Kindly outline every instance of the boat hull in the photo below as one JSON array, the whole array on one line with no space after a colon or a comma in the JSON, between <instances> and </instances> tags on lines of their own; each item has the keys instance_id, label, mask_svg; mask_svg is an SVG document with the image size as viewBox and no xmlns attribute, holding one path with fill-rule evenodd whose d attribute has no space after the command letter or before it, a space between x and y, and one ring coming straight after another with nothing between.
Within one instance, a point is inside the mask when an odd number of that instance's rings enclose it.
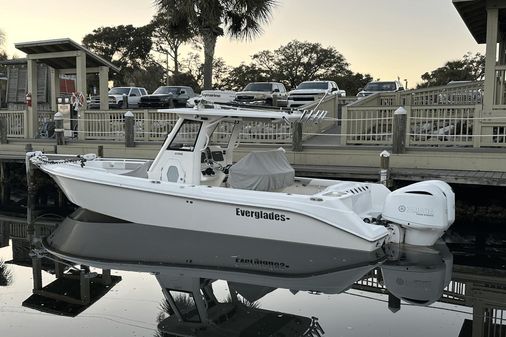
<instances>
[{"instance_id":1,"label":"boat hull","mask_svg":"<svg viewBox=\"0 0 506 337\"><path fill-rule=\"evenodd\" d=\"M149 190L127 186L127 184L113 184L84 180L48 172L72 202L81 207L103 214L132 222L156 226L230 235L293 242L362 251L373 251L379 249L384 243L386 236L386 230L381 229L378 235L368 240L343 230L314 217L288 209L281 204L269 207L260 207L230 200L223 201L206 194L223 188L181 185L177 187L181 192L177 195L170 191L158 190ZM109 196L106 203L101 196ZM158 183L153 181L153 186Z\"/></svg>"}]
</instances>

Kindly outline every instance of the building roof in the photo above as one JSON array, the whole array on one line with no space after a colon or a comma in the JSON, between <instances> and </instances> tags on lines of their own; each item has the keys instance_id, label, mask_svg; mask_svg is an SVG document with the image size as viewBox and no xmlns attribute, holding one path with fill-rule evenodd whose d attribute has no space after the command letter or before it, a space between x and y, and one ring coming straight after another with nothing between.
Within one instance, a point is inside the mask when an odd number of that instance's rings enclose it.
<instances>
[{"instance_id":1,"label":"building roof","mask_svg":"<svg viewBox=\"0 0 506 337\"><path fill-rule=\"evenodd\" d=\"M95 54L69 38L60 39L46 40L28 42L16 43L15 47L28 55L35 54L54 53L61 52L82 51L86 53L86 67L93 67L104 66L109 67L113 72L118 72L121 70L108 61ZM42 62L56 69L63 69L76 68L76 57L71 56L67 57L42 58L38 62Z\"/></svg>"},{"instance_id":2,"label":"building roof","mask_svg":"<svg viewBox=\"0 0 506 337\"><path fill-rule=\"evenodd\" d=\"M482 0L453 0L454 5L464 22L475 39L477 43L481 44L486 43L487 19L487 4L492 7L499 8L499 30L502 34L506 34L506 0L496 0L492 1Z\"/></svg>"}]
</instances>

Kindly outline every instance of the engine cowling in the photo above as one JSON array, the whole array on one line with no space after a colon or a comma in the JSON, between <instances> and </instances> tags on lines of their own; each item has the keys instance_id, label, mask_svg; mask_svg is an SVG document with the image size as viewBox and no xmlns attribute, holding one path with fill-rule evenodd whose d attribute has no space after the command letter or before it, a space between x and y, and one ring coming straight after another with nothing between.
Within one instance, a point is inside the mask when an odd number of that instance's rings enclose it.
<instances>
[{"instance_id":1,"label":"engine cowling","mask_svg":"<svg viewBox=\"0 0 506 337\"><path fill-rule=\"evenodd\" d=\"M451 188L447 183L436 180L430 180L409 185L392 192L386 197L381 218L401 227L397 231L400 242L409 244L427 246L433 245L436 241L451 225L455 219L455 197Z\"/></svg>"}]
</instances>

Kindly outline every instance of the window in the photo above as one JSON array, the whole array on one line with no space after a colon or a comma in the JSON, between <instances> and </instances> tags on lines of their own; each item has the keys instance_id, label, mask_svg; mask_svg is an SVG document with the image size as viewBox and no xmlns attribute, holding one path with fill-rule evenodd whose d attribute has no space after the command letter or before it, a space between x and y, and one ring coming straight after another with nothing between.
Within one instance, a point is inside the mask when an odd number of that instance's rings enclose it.
<instances>
[{"instance_id":1,"label":"window","mask_svg":"<svg viewBox=\"0 0 506 337\"><path fill-rule=\"evenodd\" d=\"M196 304L195 300L192 293L188 292L167 289L167 290L176 306L177 311L179 312L183 320L187 322L201 322L201 320Z\"/></svg>"},{"instance_id":2,"label":"window","mask_svg":"<svg viewBox=\"0 0 506 337\"><path fill-rule=\"evenodd\" d=\"M140 96L141 94L139 90L140 89L134 88L133 88L130 93L130 96Z\"/></svg>"},{"instance_id":3,"label":"window","mask_svg":"<svg viewBox=\"0 0 506 337\"><path fill-rule=\"evenodd\" d=\"M215 145L224 148L228 147L234 128L237 125L233 122L229 121L221 121L217 126L211 135L209 145L211 146Z\"/></svg>"},{"instance_id":4,"label":"window","mask_svg":"<svg viewBox=\"0 0 506 337\"><path fill-rule=\"evenodd\" d=\"M201 121L184 120L171 143L169 145L167 150L186 151L194 151L195 146L202 123Z\"/></svg>"}]
</instances>

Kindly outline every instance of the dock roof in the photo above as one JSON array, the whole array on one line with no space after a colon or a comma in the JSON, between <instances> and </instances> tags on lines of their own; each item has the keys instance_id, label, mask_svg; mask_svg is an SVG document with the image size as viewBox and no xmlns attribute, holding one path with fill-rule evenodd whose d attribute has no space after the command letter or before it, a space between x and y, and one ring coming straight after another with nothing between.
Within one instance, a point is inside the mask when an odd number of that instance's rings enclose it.
<instances>
[{"instance_id":1,"label":"dock roof","mask_svg":"<svg viewBox=\"0 0 506 337\"><path fill-rule=\"evenodd\" d=\"M477 43L481 44L486 43L487 27L487 7L499 8L499 30L502 34L506 34L506 0L453 0L454 5L464 22L475 39Z\"/></svg>"},{"instance_id":2,"label":"dock roof","mask_svg":"<svg viewBox=\"0 0 506 337\"><path fill-rule=\"evenodd\" d=\"M110 62L95 54L76 42L68 38L59 39L45 40L26 42L16 43L15 47L28 55L36 55L57 53L68 52L69 56L56 56L52 58L45 58L38 60L56 69L63 69L76 68L76 60L75 56L70 56L71 53L81 51L86 54L86 67L95 67L104 66L108 67L115 72L120 72L119 68L115 66Z\"/></svg>"}]
</instances>

